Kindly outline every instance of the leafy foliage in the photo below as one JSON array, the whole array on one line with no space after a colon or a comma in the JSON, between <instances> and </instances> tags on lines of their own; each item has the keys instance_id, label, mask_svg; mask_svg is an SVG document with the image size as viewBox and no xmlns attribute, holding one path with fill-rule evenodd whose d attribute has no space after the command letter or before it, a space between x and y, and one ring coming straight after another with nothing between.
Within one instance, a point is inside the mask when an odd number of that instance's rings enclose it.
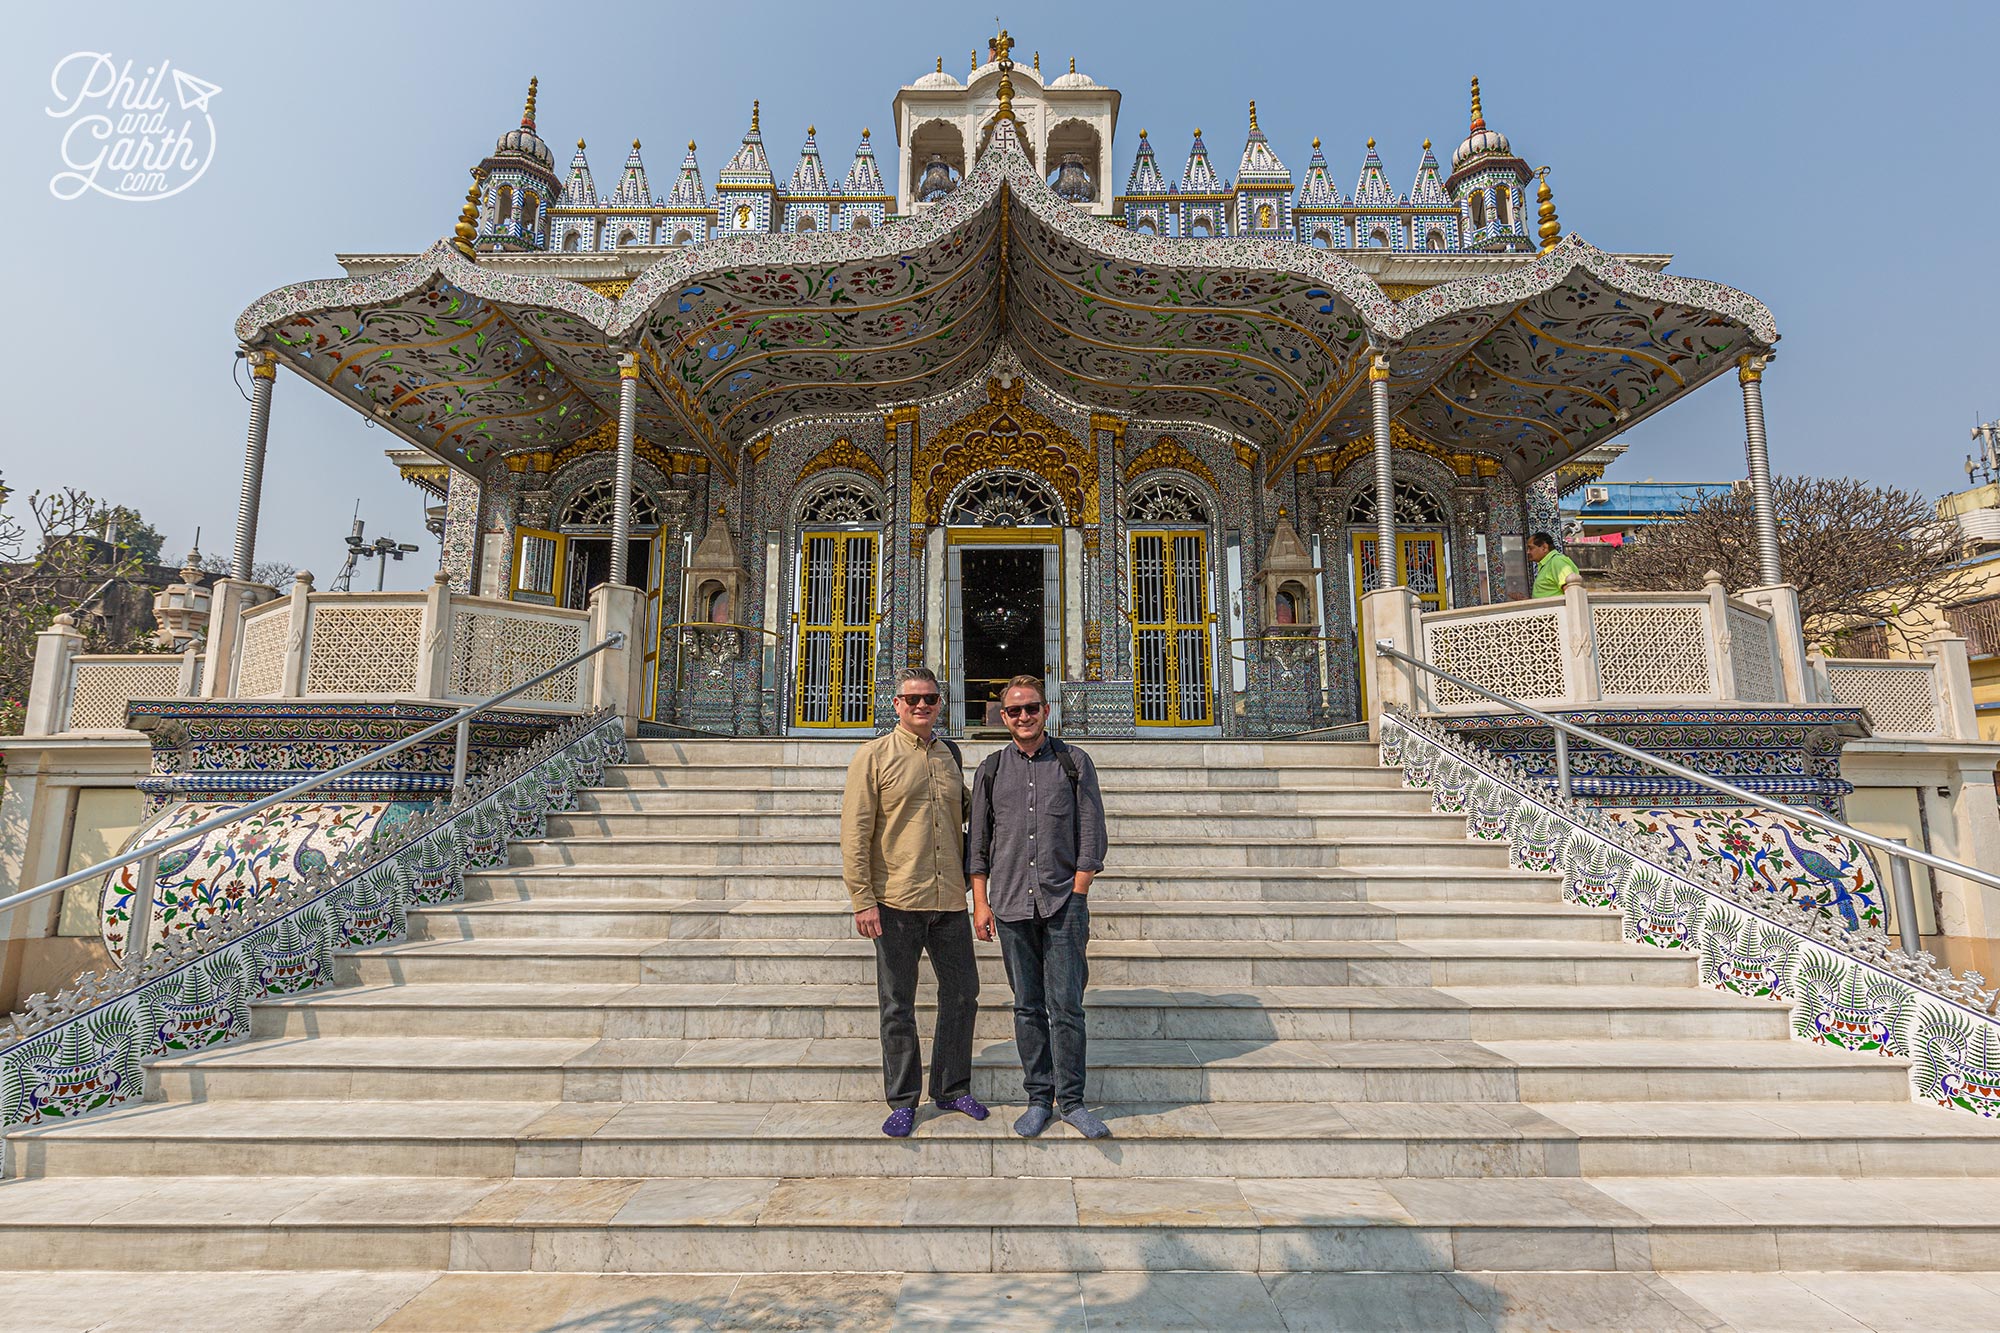
<instances>
[{"instance_id":1,"label":"leafy foliage","mask_svg":"<svg viewBox=\"0 0 2000 1333\"><path fill-rule=\"evenodd\" d=\"M1935 607L1971 596L1979 587L1978 577L1956 566L1968 553L1957 525L1937 521L1931 502L1916 492L1873 484L1856 478L1795 476L1773 478L1781 570L1784 580L1796 587L1809 635L1860 621L1892 621L1912 608ZM1616 587L1643 590L1686 590L1702 588L1707 570L1716 570L1731 590L1758 585L1759 577L1751 498L1745 487L1710 494L1618 550L1608 580Z\"/></svg>"}]
</instances>

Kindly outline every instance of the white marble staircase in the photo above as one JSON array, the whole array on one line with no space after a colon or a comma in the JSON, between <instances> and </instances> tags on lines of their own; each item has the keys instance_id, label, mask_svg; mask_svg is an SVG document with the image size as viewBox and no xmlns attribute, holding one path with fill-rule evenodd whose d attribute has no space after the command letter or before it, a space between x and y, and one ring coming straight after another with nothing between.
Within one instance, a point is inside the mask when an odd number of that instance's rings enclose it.
<instances>
[{"instance_id":1,"label":"white marble staircase","mask_svg":"<svg viewBox=\"0 0 2000 1333\"><path fill-rule=\"evenodd\" d=\"M147 1105L11 1136L14 1178L0 1187L0 1305L31 1312L90 1269L125 1275L105 1292L153 1291L158 1316L188 1287L253 1294L240 1326L621 1327L616 1311L768 1307L797 1326L879 1326L1008 1310L1007 1325L1169 1327L1177 1309L1202 1327L1497 1327L1541 1309L1555 1326L1758 1326L1748 1313L1796 1308L1838 1328L1834 1300L1787 1273L1860 1273L1890 1285L1929 1276L1990 1310L2000 1256L2000 1125L1911 1104L1897 1062L1790 1042L1785 1008L1697 988L1693 960L1621 943L1616 917L1563 905L1553 878L1519 873L1354 744L1098 743L1114 854L1093 895L1092 1092L1118 1137L1089 1144L1062 1126L1033 1142L1007 1132L1021 1095L997 946L985 945L974 1091L1000 1108L989 1122L928 1118L908 1142L883 1140L872 952L853 932L837 870L837 813L846 744L648 741L506 868L470 874L465 904L415 911L409 942L344 957L345 988L256 1007L254 1041L152 1067ZM54 1302L51 1328L86 1307Z\"/></svg>"}]
</instances>

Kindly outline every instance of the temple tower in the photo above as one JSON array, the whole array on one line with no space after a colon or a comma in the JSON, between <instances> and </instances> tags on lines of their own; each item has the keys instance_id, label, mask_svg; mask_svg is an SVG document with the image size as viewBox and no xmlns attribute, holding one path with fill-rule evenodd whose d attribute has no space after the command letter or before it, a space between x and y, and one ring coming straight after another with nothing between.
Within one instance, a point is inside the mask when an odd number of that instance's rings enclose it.
<instances>
[{"instance_id":1,"label":"temple tower","mask_svg":"<svg viewBox=\"0 0 2000 1333\"><path fill-rule=\"evenodd\" d=\"M538 80L531 78L520 125L500 136L492 153L479 166L482 190L477 245L483 250L540 250L548 247L549 209L561 195L562 187L554 168L553 153L536 132L536 101Z\"/></svg>"},{"instance_id":2,"label":"temple tower","mask_svg":"<svg viewBox=\"0 0 2000 1333\"><path fill-rule=\"evenodd\" d=\"M1465 246L1476 249L1529 252L1536 248L1528 226L1527 189L1533 175L1525 161L1514 155L1506 135L1489 128L1484 120L1479 81L1475 77L1471 83L1471 117L1469 135L1452 154L1452 171L1444 184L1463 211Z\"/></svg>"}]
</instances>

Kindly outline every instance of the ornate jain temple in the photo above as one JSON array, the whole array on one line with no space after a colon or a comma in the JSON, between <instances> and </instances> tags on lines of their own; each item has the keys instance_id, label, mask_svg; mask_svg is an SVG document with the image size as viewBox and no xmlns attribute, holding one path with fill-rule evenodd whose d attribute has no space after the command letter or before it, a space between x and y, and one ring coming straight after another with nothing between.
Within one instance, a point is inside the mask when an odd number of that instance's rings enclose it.
<instances>
[{"instance_id":1,"label":"ornate jain temple","mask_svg":"<svg viewBox=\"0 0 2000 1333\"><path fill-rule=\"evenodd\" d=\"M454 591L577 610L604 581L644 590L645 720L744 734L861 732L883 724L895 671L922 662L948 682L958 726L980 722L993 683L1025 669L1059 682L1062 722L1078 735L1274 735L1361 717L1357 614L1384 545L1430 610L1524 596L1523 535L1555 526L1556 492L1599 475L1625 430L1717 377L1759 365L1778 335L1763 305L1720 284L1664 275L1667 255L1609 255L1560 232L1548 186L1485 117L1475 80L1468 129L1444 165L1427 140L1399 187L1371 138L1350 193L1338 185L1319 140L1296 178L1250 108L1233 180L1219 173L1200 129L1171 183L1145 130L1116 190L1118 93L1075 69L1048 79L1001 35L962 81L938 65L893 95L893 149L863 129L846 170L825 161L811 126L788 178L773 170L758 109L710 189L692 142L665 197L654 191L636 139L612 188L601 191L581 141L565 170L542 135L536 95L477 168L457 235L421 254L341 256L348 276L282 288L250 306L237 325L267 394L279 367L331 392L404 441L403 474L447 503L444 564Z\"/></svg>"}]
</instances>

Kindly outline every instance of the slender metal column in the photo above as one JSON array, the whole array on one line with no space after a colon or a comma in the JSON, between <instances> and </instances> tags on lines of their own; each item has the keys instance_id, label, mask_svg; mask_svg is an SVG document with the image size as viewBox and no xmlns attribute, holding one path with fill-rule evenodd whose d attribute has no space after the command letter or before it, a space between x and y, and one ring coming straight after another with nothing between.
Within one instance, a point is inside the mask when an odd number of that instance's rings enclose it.
<instances>
[{"instance_id":1,"label":"slender metal column","mask_svg":"<svg viewBox=\"0 0 2000 1333\"><path fill-rule=\"evenodd\" d=\"M1747 354L1738 359L1738 375L1743 398L1746 427L1746 458L1753 503L1753 519L1758 558L1760 584L1768 587L1781 581L1778 539L1761 390L1761 378L1769 357L1764 355Z\"/></svg>"},{"instance_id":2,"label":"slender metal column","mask_svg":"<svg viewBox=\"0 0 2000 1333\"><path fill-rule=\"evenodd\" d=\"M639 369L636 356L628 352L619 357L620 391L614 490L614 505L609 582L618 585L628 584L628 552L635 449L636 409Z\"/></svg>"},{"instance_id":3,"label":"slender metal column","mask_svg":"<svg viewBox=\"0 0 2000 1333\"><path fill-rule=\"evenodd\" d=\"M252 576L271 400L277 368L275 352L263 349L252 349L245 354L252 374L252 399L233 548L231 574L236 580L248 581Z\"/></svg>"},{"instance_id":4,"label":"slender metal column","mask_svg":"<svg viewBox=\"0 0 2000 1333\"><path fill-rule=\"evenodd\" d=\"M1375 353L1368 371L1374 444L1374 463L1377 513L1377 589L1399 586L1402 573L1396 545L1396 528L1394 504L1391 425L1389 399L1390 364L1387 355Z\"/></svg>"}]
</instances>

